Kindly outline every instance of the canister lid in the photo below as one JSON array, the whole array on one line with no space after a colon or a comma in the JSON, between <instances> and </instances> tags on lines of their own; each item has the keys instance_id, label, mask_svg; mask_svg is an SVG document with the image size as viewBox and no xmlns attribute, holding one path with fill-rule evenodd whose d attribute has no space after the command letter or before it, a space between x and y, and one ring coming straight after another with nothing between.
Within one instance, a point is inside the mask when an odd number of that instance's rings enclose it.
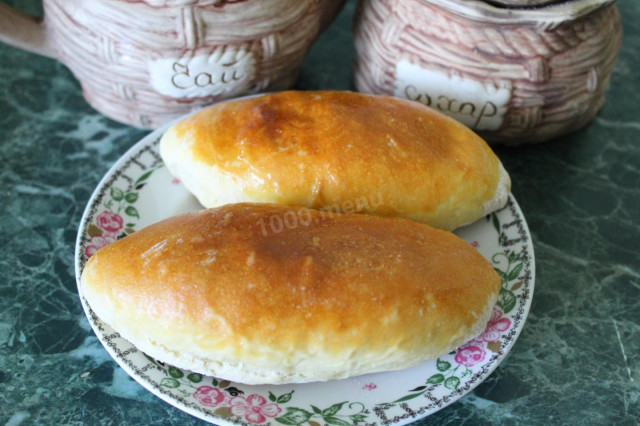
<instances>
[{"instance_id":1,"label":"canister lid","mask_svg":"<svg viewBox=\"0 0 640 426\"><path fill-rule=\"evenodd\" d=\"M421 0L424 2L436 5L456 14L472 20L502 24L514 24L557 25L564 22L575 20L612 4L617 0Z\"/></svg>"},{"instance_id":2,"label":"canister lid","mask_svg":"<svg viewBox=\"0 0 640 426\"><path fill-rule=\"evenodd\" d=\"M246 1L247 0L138 0L138 2L144 3L150 6L155 7L174 7L193 6L197 6L201 7L208 6L223 7L228 4L239 3Z\"/></svg>"},{"instance_id":3,"label":"canister lid","mask_svg":"<svg viewBox=\"0 0 640 426\"><path fill-rule=\"evenodd\" d=\"M570 1L571 0L484 0L484 2L501 7L514 8L534 8L546 6L553 4L562 3Z\"/></svg>"}]
</instances>

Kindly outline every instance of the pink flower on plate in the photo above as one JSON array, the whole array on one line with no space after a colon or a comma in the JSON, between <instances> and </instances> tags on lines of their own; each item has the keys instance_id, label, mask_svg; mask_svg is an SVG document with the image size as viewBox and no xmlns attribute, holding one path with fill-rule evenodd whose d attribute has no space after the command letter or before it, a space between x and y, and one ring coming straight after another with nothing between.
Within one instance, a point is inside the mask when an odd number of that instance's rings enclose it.
<instances>
[{"instance_id":1,"label":"pink flower on plate","mask_svg":"<svg viewBox=\"0 0 640 426\"><path fill-rule=\"evenodd\" d=\"M89 258L96 252L101 248L115 241L115 239L109 236L93 236L90 241L91 244L86 246L85 251L85 255Z\"/></svg>"},{"instance_id":2,"label":"pink flower on plate","mask_svg":"<svg viewBox=\"0 0 640 426\"><path fill-rule=\"evenodd\" d=\"M479 246L479 245L478 241L473 241L469 244L472 246L476 248L480 247Z\"/></svg>"},{"instance_id":3,"label":"pink flower on plate","mask_svg":"<svg viewBox=\"0 0 640 426\"><path fill-rule=\"evenodd\" d=\"M215 407L225 402L226 395L216 387L208 386L199 386L193 396L194 398L203 405Z\"/></svg>"},{"instance_id":4,"label":"pink flower on plate","mask_svg":"<svg viewBox=\"0 0 640 426\"><path fill-rule=\"evenodd\" d=\"M470 367L475 365L481 362L485 359L485 349L472 343L471 344L467 344L459 348L454 358L457 363Z\"/></svg>"},{"instance_id":5,"label":"pink flower on plate","mask_svg":"<svg viewBox=\"0 0 640 426\"><path fill-rule=\"evenodd\" d=\"M243 417L249 422L258 424L266 421L268 417L276 417L282 410L276 403L268 403L264 397L256 394L252 394L247 397L238 396L231 399L229 403L231 413L236 416Z\"/></svg>"},{"instance_id":6,"label":"pink flower on plate","mask_svg":"<svg viewBox=\"0 0 640 426\"><path fill-rule=\"evenodd\" d=\"M499 340L501 335L504 331L508 330L511 325L511 320L508 318L503 318L502 316L503 314L501 310L495 307L494 306L492 315L490 319L487 324L486 328L475 340L487 342L495 342Z\"/></svg>"},{"instance_id":7,"label":"pink flower on plate","mask_svg":"<svg viewBox=\"0 0 640 426\"><path fill-rule=\"evenodd\" d=\"M377 388L377 385L374 383L368 383L364 385L363 385L362 389L365 390L369 390L369 391L373 390Z\"/></svg>"},{"instance_id":8,"label":"pink flower on plate","mask_svg":"<svg viewBox=\"0 0 640 426\"><path fill-rule=\"evenodd\" d=\"M119 231L123 228L123 218L118 214L105 210L96 217L97 226L103 230L111 233L115 233Z\"/></svg>"}]
</instances>

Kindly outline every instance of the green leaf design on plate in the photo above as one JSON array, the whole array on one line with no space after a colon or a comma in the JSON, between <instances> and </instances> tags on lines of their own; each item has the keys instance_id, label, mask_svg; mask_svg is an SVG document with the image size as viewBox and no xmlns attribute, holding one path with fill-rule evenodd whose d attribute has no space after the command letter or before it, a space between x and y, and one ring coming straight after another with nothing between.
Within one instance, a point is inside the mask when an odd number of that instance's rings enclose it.
<instances>
[{"instance_id":1,"label":"green leaf design on plate","mask_svg":"<svg viewBox=\"0 0 640 426\"><path fill-rule=\"evenodd\" d=\"M138 193L132 192L134 193L129 193L125 194L125 200L129 203L135 203L137 200L139 196L139 193Z\"/></svg>"},{"instance_id":2,"label":"green leaf design on plate","mask_svg":"<svg viewBox=\"0 0 640 426\"><path fill-rule=\"evenodd\" d=\"M451 363L450 363L447 361L441 360L439 357L437 360L437 369L442 372L443 372L451 368Z\"/></svg>"},{"instance_id":3,"label":"green leaf design on plate","mask_svg":"<svg viewBox=\"0 0 640 426\"><path fill-rule=\"evenodd\" d=\"M426 384L432 384L432 385L441 383L442 382L446 379L445 378L443 374L438 373L433 375L427 380Z\"/></svg>"},{"instance_id":4,"label":"green leaf design on plate","mask_svg":"<svg viewBox=\"0 0 640 426\"><path fill-rule=\"evenodd\" d=\"M116 201L120 201L124 198L124 194L123 191L117 188L113 187L111 187L110 192L111 198Z\"/></svg>"},{"instance_id":5,"label":"green leaf design on plate","mask_svg":"<svg viewBox=\"0 0 640 426\"><path fill-rule=\"evenodd\" d=\"M322 415L323 417L328 416L332 416L339 412L342 407L347 401L343 401L345 402L338 403L333 405L326 409L322 411Z\"/></svg>"},{"instance_id":6,"label":"green leaf design on plate","mask_svg":"<svg viewBox=\"0 0 640 426\"><path fill-rule=\"evenodd\" d=\"M364 414L353 414L355 415L350 415L349 417L354 423L358 423L363 422L366 420L367 416Z\"/></svg>"},{"instance_id":7,"label":"green leaf design on plate","mask_svg":"<svg viewBox=\"0 0 640 426\"><path fill-rule=\"evenodd\" d=\"M519 263L513 270L508 273L508 281L511 281L517 279L522 270L524 265L523 263Z\"/></svg>"},{"instance_id":8,"label":"green leaf design on plate","mask_svg":"<svg viewBox=\"0 0 640 426\"><path fill-rule=\"evenodd\" d=\"M457 389L460 384L460 380L459 378L455 376L450 376L452 377L447 378L444 383L444 386L449 389Z\"/></svg>"},{"instance_id":9,"label":"green leaf design on plate","mask_svg":"<svg viewBox=\"0 0 640 426\"><path fill-rule=\"evenodd\" d=\"M276 402L281 404L286 403L290 401L292 397L292 395L294 391L292 390L291 392L281 395L277 398Z\"/></svg>"},{"instance_id":10,"label":"green leaf design on plate","mask_svg":"<svg viewBox=\"0 0 640 426\"><path fill-rule=\"evenodd\" d=\"M508 313L515 308L517 301L515 294L511 291L505 288L501 288L496 304L501 308L505 314Z\"/></svg>"},{"instance_id":11,"label":"green leaf design on plate","mask_svg":"<svg viewBox=\"0 0 640 426\"><path fill-rule=\"evenodd\" d=\"M184 373L179 369L175 367L171 366L168 367L168 372L170 376L176 379L182 378L184 375Z\"/></svg>"},{"instance_id":12,"label":"green leaf design on plate","mask_svg":"<svg viewBox=\"0 0 640 426\"><path fill-rule=\"evenodd\" d=\"M134 217L139 218L139 214L136 208L132 206L128 206L125 210L125 213L130 216Z\"/></svg>"},{"instance_id":13,"label":"green leaf design on plate","mask_svg":"<svg viewBox=\"0 0 640 426\"><path fill-rule=\"evenodd\" d=\"M416 398L420 396L424 393L424 391L416 393L407 395L394 401L393 402L393 403L397 403L407 401Z\"/></svg>"},{"instance_id":14,"label":"green leaf design on plate","mask_svg":"<svg viewBox=\"0 0 640 426\"><path fill-rule=\"evenodd\" d=\"M203 375L198 373L191 373L187 375L187 379L192 382L195 383L199 383L202 381L203 377Z\"/></svg>"},{"instance_id":15,"label":"green leaf design on plate","mask_svg":"<svg viewBox=\"0 0 640 426\"><path fill-rule=\"evenodd\" d=\"M174 378L165 378L161 381L160 385L165 387L172 388L177 388L180 386L180 382Z\"/></svg>"},{"instance_id":16,"label":"green leaf design on plate","mask_svg":"<svg viewBox=\"0 0 640 426\"><path fill-rule=\"evenodd\" d=\"M420 386L413 389L409 390L409 392L417 392L423 390L427 388L427 386L423 386L425 385L421 386Z\"/></svg>"},{"instance_id":17,"label":"green leaf design on plate","mask_svg":"<svg viewBox=\"0 0 640 426\"><path fill-rule=\"evenodd\" d=\"M135 181L134 186L137 185L150 177L150 176L154 171L155 170L151 170L146 172L142 175Z\"/></svg>"},{"instance_id":18,"label":"green leaf design on plate","mask_svg":"<svg viewBox=\"0 0 640 426\"><path fill-rule=\"evenodd\" d=\"M277 399L275 395L270 391L269 392L269 393L268 397L270 401L275 402L276 402Z\"/></svg>"},{"instance_id":19,"label":"green leaf design on plate","mask_svg":"<svg viewBox=\"0 0 640 426\"><path fill-rule=\"evenodd\" d=\"M284 415L275 419L277 421L282 424L289 425L298 425L307 422L314 414L303 409L291 407L286 407L287 412Z\"/></svg>"},{"instance_id":20,"label":"green leaf design on plate","mask_svg":"<svg viewBox=\"0 0 640 426\"><path fill-rule=\"evenodd\" d=\"M500 230L501 226L499 219L495 213L492 213L492 223L496 231L500 234Z\"/></svg>"},{"instance_id":21,"label":"green leaf design on plate","mask_svg":"<svg viewBox=\"0 0 640 426\"><path fill-rule=\"evenodd\" d=\"M326 416L328 417L323 417L323 420L327 423L331 425L346 426L351 426L351 423L333 416Z\"/></svg>"},{"instance_id":22,"label":"green leaf design on plate","mask_svg":"<svg viewBox=\"0 0 640 426\"><path fill-rule=\"evenodd\" d=\"M313 405L311 405L312 410L317 414L321 414L322 412L322 410L321 410L317 407Z\"/></svg>"},{"instance_id":23,"label":"green leaf design on plate","mask_svg":"<svg viewBox=\"0 0 640 426\"><path fill-rule=\"evenodd\" d=\"M155 366L160 367L155 359L151 357L145 353L143 351L143 355L151 362L155 365Z\"/></svg>"}]
</instances>

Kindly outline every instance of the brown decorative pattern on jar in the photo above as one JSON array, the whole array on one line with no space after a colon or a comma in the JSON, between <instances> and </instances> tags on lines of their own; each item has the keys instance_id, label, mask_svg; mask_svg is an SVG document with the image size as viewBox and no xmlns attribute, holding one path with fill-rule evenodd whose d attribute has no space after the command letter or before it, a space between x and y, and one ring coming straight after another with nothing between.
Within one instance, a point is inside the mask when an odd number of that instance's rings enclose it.
<instances>
[{"instance_id":1,"label":"brown decorative pattern on jar","mask_svg":"<svg viewBox=\"0 0 640 426\"><path fill-rule=\"evenodd\" d=\"M450 0L407 0L399 3L389 0L370 0L359 4L355 24L356 50L355 83L358 90L370 93L389 94L414 100L438 109L471 127L489 141L516 144L545 141L577 130L589 123L604 103L604 96L621 41L621 27L619 13L612 0L582 0L530 9L508 9L477 1L461 3Z\"/></svg>"}]
</instances>

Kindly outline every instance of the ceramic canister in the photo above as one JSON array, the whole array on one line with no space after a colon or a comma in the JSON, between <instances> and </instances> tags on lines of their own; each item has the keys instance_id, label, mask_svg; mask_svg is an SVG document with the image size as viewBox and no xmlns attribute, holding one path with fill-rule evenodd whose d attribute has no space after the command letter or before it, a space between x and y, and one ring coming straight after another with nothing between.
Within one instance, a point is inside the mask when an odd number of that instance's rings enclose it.
<instances>
[{"instance_id":1,"label":"ceramic canister","mask_svg":"<svg viewBox=\"0 0 640 426\"><path fill-rule=\"evenodd\" d=\"M603 104L604 96L621 41L621 27L619 14L613 0L502 0L489 3L477 0L364 0L359 3L354 29L356 41L355 83L358 90L371 93L389 94L421 102L452 116L470 127L490 141L517 144L549 140L579 129L591 121Z\"/></svg>"},{"instance_id":2,"label":"ceramic canister","mask_svg":"<svg viewBox=\"0 0 640 426\"><path fill-rule=\"evenodd\" d=\"M345 0L43 0L45 15L43 22L22 14L0 2L0 40L42 54L57 58L68 66L81 83L86 100L99 111L117 120L145 128L154 128L209 103L245 94L289 88L294 84L307 51L318 36L337 14Z\"/></svg>"}]
</instances>

